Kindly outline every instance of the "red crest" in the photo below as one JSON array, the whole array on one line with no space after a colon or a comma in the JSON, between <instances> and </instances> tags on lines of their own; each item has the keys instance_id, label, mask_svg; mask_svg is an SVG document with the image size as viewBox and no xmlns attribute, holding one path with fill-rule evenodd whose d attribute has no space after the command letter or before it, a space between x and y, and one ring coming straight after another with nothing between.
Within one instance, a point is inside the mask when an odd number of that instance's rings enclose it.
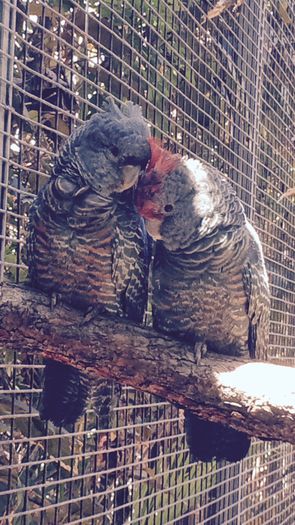
<instances>
[{"instance_id":1,"label":"red crest","mask_svg":"<svg viewBox=\"0 0 295 525\"><path fill-rule=\"evenodd\" d=\"M169 173L175 169L180 162L181 157L163 148L159 140L152 138L148 140L151 148L151 158L149 162L145 173L141 179L137 188L136 205L139 213L146 219L161 219L163 216L159 210L154 198L160 190L163 180Z\"/></svg>"}]
</instances>

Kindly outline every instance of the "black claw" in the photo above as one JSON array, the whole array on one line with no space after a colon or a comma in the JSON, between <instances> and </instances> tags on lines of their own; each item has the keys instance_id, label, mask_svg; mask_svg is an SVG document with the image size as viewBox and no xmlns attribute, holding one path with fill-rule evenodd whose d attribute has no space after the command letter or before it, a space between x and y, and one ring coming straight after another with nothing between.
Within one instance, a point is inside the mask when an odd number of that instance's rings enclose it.
<instances>
[{"instance_id":1,"label":"black claw","mask_svg":"<svg viewBox=\"0 0 295 525\"><path fill-rule=\"evenodd\" d=\"M200 342L196 342L194 347L194 351L196 363L198 366L200 363L202 358L206 355L207 351L207 347L206 343Z\"/></svg>"},{"instance_id":2,"label":"black claw","mask_svg":"<svg viewBox=\"0 0 295 525\"><path fill-rule=\"evenodd\" d=\"M52 292L50 296L50 310L53 311L53 310L61 301L61 294L54 292Z\"/></svg>"},{"instance_id":3,"label":"black claw","mask_svg":"<svg viewBox=\"0 0 295 525\"><path fill-rule=\"evenodd\" d=\"M88 324L94 320L95 320L96 317L102 315L106 313L105 307L103 306L99 306L95 307L91 307L89 308L84 316L83 320L81 321L80 326L82 327Z\"/></svg>"}]
</instances>

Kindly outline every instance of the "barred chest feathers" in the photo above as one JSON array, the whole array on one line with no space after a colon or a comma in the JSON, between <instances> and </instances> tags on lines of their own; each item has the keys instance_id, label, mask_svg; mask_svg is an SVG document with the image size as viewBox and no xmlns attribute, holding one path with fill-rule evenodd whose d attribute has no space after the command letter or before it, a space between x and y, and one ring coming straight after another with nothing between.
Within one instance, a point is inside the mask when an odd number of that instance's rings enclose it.
<instances>
[{"instance_id":1,"label":"barred chest feathers","mask_svg":"<svg viewBox=\"0 0 295 525\"><path fill-rule=\"evenodd\" d=\"M248 331L249 319L247 313L247 300L244 289L242 266L245 254L249 248L249 243L245 235L241 240L237 234L237 241L235 249L227 243L225 239L218 238L216 246L211 242L206 251L204 242L196 243L193 250L175 253L166 251L161 242L158 244L153 276L153 301L156 323L158 328L174 335L194 342L199 339L207 341L208 349L225 353L232 353L236 354L248 352ZM216 251L214 258L211 255Z\"/></svg>"}]
</instances>

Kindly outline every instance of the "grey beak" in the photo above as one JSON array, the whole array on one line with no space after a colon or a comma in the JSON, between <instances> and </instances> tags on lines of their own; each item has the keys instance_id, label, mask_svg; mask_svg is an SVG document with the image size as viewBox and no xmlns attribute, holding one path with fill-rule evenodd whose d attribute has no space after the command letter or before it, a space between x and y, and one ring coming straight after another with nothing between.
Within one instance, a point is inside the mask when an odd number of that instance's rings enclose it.
<instances>
[{"instance_id":1,"label":"grey beak","mask_svg":"<svg viewBox=\"0 0 295 525\"><path fill-rule=\"evenodd\" d=\"M158 219L150 220L145 219L146 228L151 237L155 240L161 240L162 238L160 232L161 221L157 220Z\"/></svg>"},{"instance_id":2,"label":"grey beak","mask_svg":"<svg viewBox=\"0 0 295 525\"><path fill-rule=\"evenodd\" d=\"M126 190L134 186L137 182L141 171L141 167L138 165L126 165L122 168L123 178L123 183L120 189L122 191L121 192Z\"/></svg>"}]
</instances>

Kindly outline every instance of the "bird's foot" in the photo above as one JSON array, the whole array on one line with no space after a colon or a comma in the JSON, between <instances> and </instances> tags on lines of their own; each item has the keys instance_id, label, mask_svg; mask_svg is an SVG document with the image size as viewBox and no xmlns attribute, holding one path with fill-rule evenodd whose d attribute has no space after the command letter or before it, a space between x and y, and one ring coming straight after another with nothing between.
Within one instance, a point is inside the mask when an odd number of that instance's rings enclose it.
<instances>
[{"instance_id":1,"label":"bird's foot","mask_svg":"<svg viewBox=\"0 0 295 525\"><path fill-rule=\"evenodd\" d=\"M59 304L60 304L61 300L61 294L54 292L52 292L50 296L50 309L52 312L54 308Z\"/></svg>"},{"instance_id":2,"label":"bird's foot","mask_svg":"<svg viewBox=\"0 0 295 525\"><path fill-rule=\"evenodd\" d=\"M207 347L206 343L200 342L196 342L194 346L194 352L196 363L198 366L200 363L202 358L206 355L207 351Z\"/></svg>"},{"instance_id":3,"label":"bird's foot","mask_svg":"<svg viewBox=\"0 0 295 525\"><path fill-rule=\"evenodd\" d=\"M91 321L95 320L96 317L106 313L105 308L104 306L97 306L93 307L90 307L86 312L83 319L80 324L80 326L84 326L91 322Z\"/></svg>"}]
</instances>

